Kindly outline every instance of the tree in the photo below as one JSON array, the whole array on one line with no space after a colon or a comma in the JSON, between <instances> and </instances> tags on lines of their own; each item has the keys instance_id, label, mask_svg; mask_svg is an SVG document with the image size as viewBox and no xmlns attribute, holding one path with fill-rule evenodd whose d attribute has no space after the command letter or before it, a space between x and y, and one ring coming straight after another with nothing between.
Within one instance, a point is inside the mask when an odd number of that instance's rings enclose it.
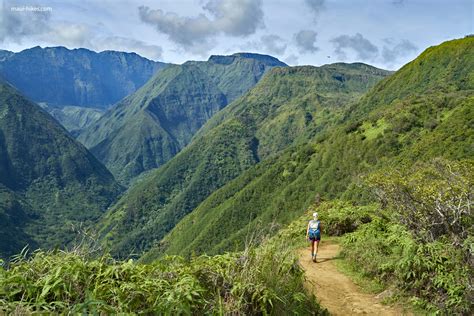
<instances>
[{"instance_id":1,"label":"tree","mask_svg":"<svg viewBox=\"0 0 474 316\"><path fill-rule=\"evenodd\" d=\"M412 232L414 238L424 243L432 242L443 236L449 237L454 247L464 247L468 238L474 236L474 216L472 210L472 206L474 198L474 160L470 159L456 162L438 158L426 163L418 163L409 168L399 168L386 170L370 175L367 182L383 206L391 208L395 213L400 221ZM473 257L469 249L468 257Z\"/></svg>"}]
</instances>

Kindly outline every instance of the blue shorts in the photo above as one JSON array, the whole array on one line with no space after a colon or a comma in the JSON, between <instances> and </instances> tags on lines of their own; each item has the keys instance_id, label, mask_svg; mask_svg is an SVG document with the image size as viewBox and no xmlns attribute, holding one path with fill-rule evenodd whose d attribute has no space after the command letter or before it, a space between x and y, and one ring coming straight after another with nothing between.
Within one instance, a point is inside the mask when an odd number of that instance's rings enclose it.
<instances>
[{"instance_id":1,"label":"blue shorts","mask_svg":"<svg viewBox=\"0 0 474 316\"><path fill-rule=\"evenodd\" d=\"M312 241L320 241L321 239L321 237L320 232L312 233L311 231L309 234L309 239Z\"/></svg>"}]
</instances>

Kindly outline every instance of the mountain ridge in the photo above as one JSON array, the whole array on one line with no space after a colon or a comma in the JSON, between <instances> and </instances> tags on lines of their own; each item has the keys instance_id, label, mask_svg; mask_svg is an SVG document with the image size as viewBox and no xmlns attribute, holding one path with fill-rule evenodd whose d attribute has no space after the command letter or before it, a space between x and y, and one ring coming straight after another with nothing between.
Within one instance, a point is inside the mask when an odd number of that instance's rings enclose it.
<instances>
[{"instance_id":1,"label":"mountain ridge","mask_svg":"<svg viewBox=\"0 0 474 316\"><path fill-rule=\"evenodd\" d=\"M68 132L42 108L20 94L14 87L7 83L0 81L0 183L3 187L2 193L7 199L0 206L0 211L7 219L7 227L22 227L23 240L33 240L32 246L36 244L41 247L63 246L69 243L75 235L70 231L71 224L90 223L100 217L107 206L115 199L122 189L115 181L112 175L86 148L70 136ZM15 253L12 249L0 249L2 255ZM17 223L12 226L8 225L9 220ZM23 221L14 220L15 216L19 216ZM24 247L24 243L19 249L15 248L16 253Z\"/></svg>"},{"instance_id":2,"label":"mountain ridge","mask_svg":"<svg viewBox=\"0 0 474 316\"><path fill-rule=\"evenodd\" d=\"M197 206L211 193L260 161L274 155L294 143L301 143L333 125L340 116L339 111L389 73L374 68L369 71L348 65L344 72L344 66L326 67L276 67L269 71L255 87L212 117L200 130L188 146L160 168L152 172L129 190L105 216L99 226L107 244L113 246L112 253L127 255L133 249L139 250L150 245L153 239L159 239L187 213ZM344 78L343 82L333 77ZM141 201L147 201L145 206Z\"/></svg>"},{"instance_id":3,"label":"mountain ridge","mask_svg":"<svg viewBox=\"0 0 474 316\"><path fill-rule=\"evenodd\" d=\"M71 49L61 46L44 48L38 46L10 54L0 61L0 72L4 78L29 98L36 102L45 102L52 106L70 105L88 107L106 108L115 103L144 84L154 73L168 65L163 63L149 60L136 54L116 51L104 51L99 53L85 48Z\"/></svg>"},{"instance_id":4,"label":"mountain ridge","mask_svg":"<svg viewBox=\"0 0 474 316\"><path fill-rule=\"evenodd\" d=\"M256 84L267 70L274 67L254 59L234 56L231 63L221 64L205 61L190 61L180 65L173 65L158 73L136 92L118 103L95 123L79 135L78 139L85 144L124 184L128 183L141 173L160 166L170 159L186 146L202 125L216 113ZM124 142L129 149L124 153ZM130 138L135 139L131 144Z\"/></svg>"},{"instance_id":5,"label":"mountain ridge","mask_svg":"<svg viewBox=\"0 0 474 316\"><path fill-rule=\"evenodd\" d=\"M316 195L320 199L344 198L361 205L371 200L360 188L361 177L368 173L392 165L410 165L417 161L428 161L436 156L456 160L474 157L474 127L472 123L474 104L474 81L469 80L474 70L474 39L464 39L443 44L428 50L431 54L423 54L394 74L381 81L357 102L347 108L347 113L342 114L340 123L331 133L315 138L307 144L291 147L281 155L265 160L246 171L214 192L175 226L150 252L143 257L146 262L165 253L185 255L190 252L214 254L241 248L246 237L254 231L268 231L268 224L284 225L293 220L314 201ZM459 85L460 89L449 94L439 91L438 82L443 82L434 75L444 70L443 66L436 68L439 56L450 63L450 81L445 83L450 87ZM408 77L413 76L420 82L426 82L422 77L437 78L432 84L408 93L407 85L412 85ZM397 94L405 89L405 97L387 102L393 94Z\"/></svg>"}]
</instances>

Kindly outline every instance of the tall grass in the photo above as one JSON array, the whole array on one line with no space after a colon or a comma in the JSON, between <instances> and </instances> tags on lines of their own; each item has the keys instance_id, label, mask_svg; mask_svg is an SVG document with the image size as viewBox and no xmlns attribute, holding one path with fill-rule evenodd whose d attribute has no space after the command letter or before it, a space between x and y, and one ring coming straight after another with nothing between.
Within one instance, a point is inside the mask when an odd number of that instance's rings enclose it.
<instances>
[{"instance_id":1,"label":"tall grass","mask_svg":"<svg viewBox=\"0 0 474 316\"><path fill-rule=\"evenodd\" d=\"M13 313L45 312L66 313L140 313L163 314L214 314L277 315L288 314L311 315L324 314L312 296L306 292L303 285L304 275L298 264L294 251L279 238L258 247L250 245L242 252L225 254L211 257L201 256L187 260L180 257L167 257L149 264L143 264L132 261L117 261L108 256L92 259L82 252L52 251L36 251L31 256L19 255L10 262L8 267L0 268L0 312Z\"/></svg>"}]
</instances>

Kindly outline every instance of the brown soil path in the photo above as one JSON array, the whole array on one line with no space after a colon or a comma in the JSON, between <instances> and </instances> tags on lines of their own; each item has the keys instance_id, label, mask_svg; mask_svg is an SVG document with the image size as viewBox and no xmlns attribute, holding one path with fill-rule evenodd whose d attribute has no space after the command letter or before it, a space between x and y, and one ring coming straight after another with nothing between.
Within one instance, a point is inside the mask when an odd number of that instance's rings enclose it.
<instances>
[{"instance_id":1,"label":"brown soil path","mask_svg":"<svg viewBox=\"0 0 474 316\"><path fill-rule=\"evenodd\" d=\"M359 287L355 284L345 275L338 270L335 265L340 248L337 243L329 241L322 241L318 253L317 263L311 262L311 248L305 248L300 250L300 263L305 271L307 281L307 285L315 295L322 306L328 309L331 315L352 315L356 314L377 315L408 315L408 313L400 308L384 305L372 294L363 293Z\"/></svg>"}]
</instances>

